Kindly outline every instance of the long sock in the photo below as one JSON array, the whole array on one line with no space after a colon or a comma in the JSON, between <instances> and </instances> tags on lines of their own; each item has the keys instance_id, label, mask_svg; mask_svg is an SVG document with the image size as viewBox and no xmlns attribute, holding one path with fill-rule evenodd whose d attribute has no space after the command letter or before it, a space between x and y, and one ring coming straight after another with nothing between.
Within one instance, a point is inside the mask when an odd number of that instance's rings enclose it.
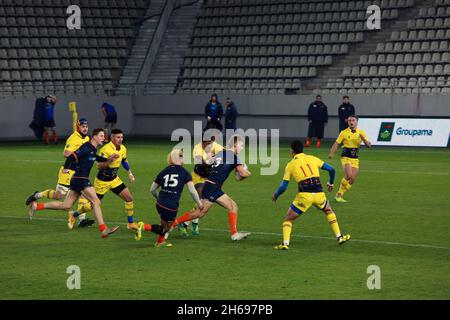
<instances>
[{"instance_id":1,"label":"long sock","mask_svg":"<svg viewBox=\"0 0 450 320\"><path fill-rule=\"evenodd\" d=\"M53 130L53 142L56 143L57 143L58 139L58 136L56 130Z\"/></svg>"},{"instance_id":2,"label":"long sock","mask_svg":"<svg viewBox=\"0 0 450 320\"><path fill-rule=\"evenodd\" d=\"M228 214L228 218L230 229L231 235L235 234L237 231L237 213L235 212L231 212L231 210Z\"/></svg>"},{"instance_id":3,"label":"long sock","mask_svg":"<svg viewBox=\"0 0 450 320\"><path fill-rule=\"evenodd\" d=\"M145 231L149 231L162 236L164 235L164 233L163 229L160 225L156 224L151 225L149 224L144 224L144 229Z\"/></svg>"},{"instance_id":4,"label":"long sock","mask_svg":"<svg viewBox=\"0 0 450 320\"><path fill-rule=\"evenodd\" d=\"M125 210L127 214L128 223L132 223L134 222L133 218L134 212L134 206L133 201L129 201L131 202L125 202Z\"/></svg>"},{"instance_id":5,"label":"long sock","mask_svg":"<svg viewBox=\"0 0 450 320\"><path fill-rule=\"evenodd\" d=\"M326 215L328 216L326 216L329 223L335 236L338 238L341 236L341 232L337 221L336 215L333 213L329 214Z\"/></svg>"},{"instance_id":6,"label":"long sock","mask_svg":"<svg viewBox=\"0 0 450 320\"><path fill-rule=\"evenodd\" d=\"M48 144L49 144L49 135L48 131L46 131L44 137L45 135L45 143Z\"/></svg>"},{"instance_id":7,"label":"long sock","mask_svg":"<svg viewBox=\"0 0 450 320\"><path fill-rule=\"evenodd\" d=\"M188 211L181 216L175 219L172 225L174 227L175 227L180 224L191 220L190 211Z\"/></svg>"},{"instance_id":8,"label":"long sock","mask_svg":"<svg viewBox=\"0 0 450 320\"><path fill-rule=\"evenodd\" d=\"M341 197L345 194L344 193L348 191L352 186L345 178L342 178L341 181L340 187L338 191L338 193Z\"/></svg>"},{"instance_id":9,"label":"long sock","mask_svg":"<svg viewBox=\"0 0 450 320\"><path fill-rule=\"evenodd\" d=\"M45 204L43 203L37 203L36 206L36 211L44 210L45 208Z\"/></svg>"},{"instance_id":10,"label":"long sock","mask_svg":"<svg viewBox=\"0 0 450 320\"><path fill-rule=\"evenodd\" d=\"M283 224L283 244L285 245L289 245L290 241L290 239L292 228L292 222L288 221L284 221Z\"/></svg>"},{"instance_id":11,"label":"long sock","mask_svg":"<svg viewBox=\"0 0 450 320\"><path fill-rule=\"evenodd\" d=\"M164 236L160 235L159 235L157 239L157 243L159 244L164 242L165 240Z\"/></svg>"},{"instance_id":12,"label":"long sock","mask_svg":"<svg viewBox=\"0 0 450 320\"><path fill-rule=\"evenodd\" d=\"M107 227L106 224L103 224L99 225L99 231L102 232L105 230L106 230Z\"/></svg>"},{"instance_id":13,"label":"long sock","mask_svg":"<svg viewBox=\"0 0 450 320\"><path fill-rule=\"evenodd\" d=\"M47 189L47 190L41 192L35 195L36 199L44 198L51 199L55 199L53 198L56 191L51 189Z\"/></svg>"}]
</instances>

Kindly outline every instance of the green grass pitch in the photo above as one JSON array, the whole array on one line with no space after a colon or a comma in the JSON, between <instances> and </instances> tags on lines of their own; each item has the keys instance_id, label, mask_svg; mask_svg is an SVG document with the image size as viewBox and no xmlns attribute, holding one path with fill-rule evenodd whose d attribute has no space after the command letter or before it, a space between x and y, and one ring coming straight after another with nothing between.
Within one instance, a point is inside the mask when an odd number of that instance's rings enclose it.
<instances>
[{"instance_id":1,"label":"green grass pitch","mask_svg":"<svg viewBox=\"0 0 450 320\"><path fill-rule=\"evenodd\" d=\"M29 224L24 201L31 192L55 187L58 168L62 162L62 146L43 146L37 143L2 143L0 147L0 180L2 184L0 195L0 299L450 299L450 149L414 148L383 148L363 149L361 153L361 171L356 184L346 197L349 202L345 204L332 203L342 230L352 235L352 241L342 246L337 245L323 213L313 208L294 222L290 251L276 251L272 247L281 242L281 222L297 190L292 181L287 191L274 205L270 195L279 186L285 165L289 159L288 143L283 144L280 153L280 170L276 176L260 176L258 165L250 165L253 176L241 182L236 182L231 174L223 189L240 205L238 229L254 233L248 239L239 243L232 243L229 234L226 210L216 206L200 221L200 237L184 239L175 231L171 238L173 248L153 248L156 236L146 233L142 241L136 242L125 226L126 219L121 200L111 193L106 196L102 206L106 221L120 223L119 231L106 240L101 239L97 228L67 230L66 213L57 211L44 211ZM161 140L138 140L127 142L129 160L137 182L129 186L134 196L136 220L159 221L149 189L153 178L165 166L165 159L171 145ZM81 290L68 290L66 270L71 264L81 267ZM367 267L375 264L381 269L381 290L367 289ZM186 189L181 202L180 213L192 208L192 201ZM305 151L325 159L330 146L326 144L321 149L311 148ZM340 163L337 157L329 162L337 169L336 188L343 175ZM322 171L322 182L326 183L327 173ZM122 169L121 177L127 181Z\"/></svg>"}]
</instances>

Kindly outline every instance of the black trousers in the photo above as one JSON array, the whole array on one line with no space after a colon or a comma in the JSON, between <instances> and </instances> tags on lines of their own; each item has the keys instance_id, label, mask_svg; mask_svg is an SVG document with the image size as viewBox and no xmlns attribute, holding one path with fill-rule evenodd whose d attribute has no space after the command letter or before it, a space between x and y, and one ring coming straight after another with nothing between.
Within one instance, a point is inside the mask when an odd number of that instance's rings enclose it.
<instances>
[{"instance_id":1,"label":"black trousers","mask_svg":"<svg viewBox=\"0 0 450 320\"><path fill-rule=\"evenodd\" d=\"M324 135L324 128L325 126L323 122L311 122L310 124L309 122L308 135L309 138L316 137L319 139L322 139Z\"/></svg>"}]
</instances>

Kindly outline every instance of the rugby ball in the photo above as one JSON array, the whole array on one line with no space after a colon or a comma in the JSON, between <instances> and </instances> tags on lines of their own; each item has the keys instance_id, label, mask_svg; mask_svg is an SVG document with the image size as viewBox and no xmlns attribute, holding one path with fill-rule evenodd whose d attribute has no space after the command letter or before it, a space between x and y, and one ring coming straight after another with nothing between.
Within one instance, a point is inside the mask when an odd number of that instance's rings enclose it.
<instances>
[{"instance_id":1,"label":"rugby ball","mask_svg":"<svg viewBox=\"0 0 450 320\"><path fill-rule=\"evenodd\" d=\"M240 181L244 179L235 168L235 174L234 172L235 176L235 179L238 181ZM245 164L243 165L245 169L248 169L247 165Z\"/></svg>"}]
</instances>

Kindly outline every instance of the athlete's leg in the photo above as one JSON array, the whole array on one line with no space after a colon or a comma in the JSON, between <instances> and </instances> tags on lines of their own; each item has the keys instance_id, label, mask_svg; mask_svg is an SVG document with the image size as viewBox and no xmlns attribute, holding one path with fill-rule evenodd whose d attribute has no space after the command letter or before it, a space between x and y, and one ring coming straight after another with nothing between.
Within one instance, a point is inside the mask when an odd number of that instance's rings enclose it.
<instances>
[{"instance_id":1,"label":"athlete's leg","mask_svg":"<svg viewBox=\"0 0 450 320\"><path fill-rule=\"evenodd\" d=\"M342 235L337 220L337 218L329 203L328 199L325 206L322 210L325 214L327 219L334 234L340 245L350 239L350 235Z\"/></svg>"},{"instance_id":2,"label":"athlete's leg","mask_svg":"<svg viewBox=\"0 0 450 320\"><path fill-rule=\"evenodd\" d=\"M56 201L49 202L45 203L37 203L35 202L32 204L35 209L39 211L40 210L48 209L53 210L69 210L80 195L77 191L70 190L66 197L64 202Z\"/></svg>"},{"instance_id":3,"label":"athlete's leg","mask_svg":"<svg viewBox=\"0 0 450 320\"><path fill-rule=\"evenodd\" d=\"M118 195L125 203L125 211L127 215L128 229L136 229L137 225L134 221L133 217L134 213L134 208L133 199L132 195L130 191L126 186L125 189L121 190L118 194ZM124 184L121 185L125 186Z\"/></svg>"},{"instance_id":4,"label":"athlete's leg","mask_svg":"<svg viewBox=\"0 0 450 320\"><path fill-rule=\"evenodd\" d=\"M351 166L348 162L343 165L343 168L345 176L341 179L341 183L338 191L336 195L336 199L340 199L343 197L344 193L348 191L351 187L353 182L353 171Z\"/></svg>"},{"instance_id":5,"label":"athlete's leg","mask_svg":"<svg viewBox=\"0 0 450 320\"><path fill-rule=\"evenodd\" d=\"M238 209L239 209L235 201L228 196L227 194L224 194L216 200L217 203L228 210L228 217L231 235L233 235L237 233L237 227Z\"/></svg>"},{"instance_id":6,"label":"athlete's leg","mask_svg":"<svg viewBox=\"0 0 450 320\"><path fill-rule=\"evenodd\" d=\"M290 243L290 239L292 228L293 221L298 218L301 214L302 213L299 209L296 213L290 206L285 217L283 221L282 229L283 233L283 242L281 245L274 247L277 249L284 249L284 250L288 249Z\"/></svg>"}]
</instances>

